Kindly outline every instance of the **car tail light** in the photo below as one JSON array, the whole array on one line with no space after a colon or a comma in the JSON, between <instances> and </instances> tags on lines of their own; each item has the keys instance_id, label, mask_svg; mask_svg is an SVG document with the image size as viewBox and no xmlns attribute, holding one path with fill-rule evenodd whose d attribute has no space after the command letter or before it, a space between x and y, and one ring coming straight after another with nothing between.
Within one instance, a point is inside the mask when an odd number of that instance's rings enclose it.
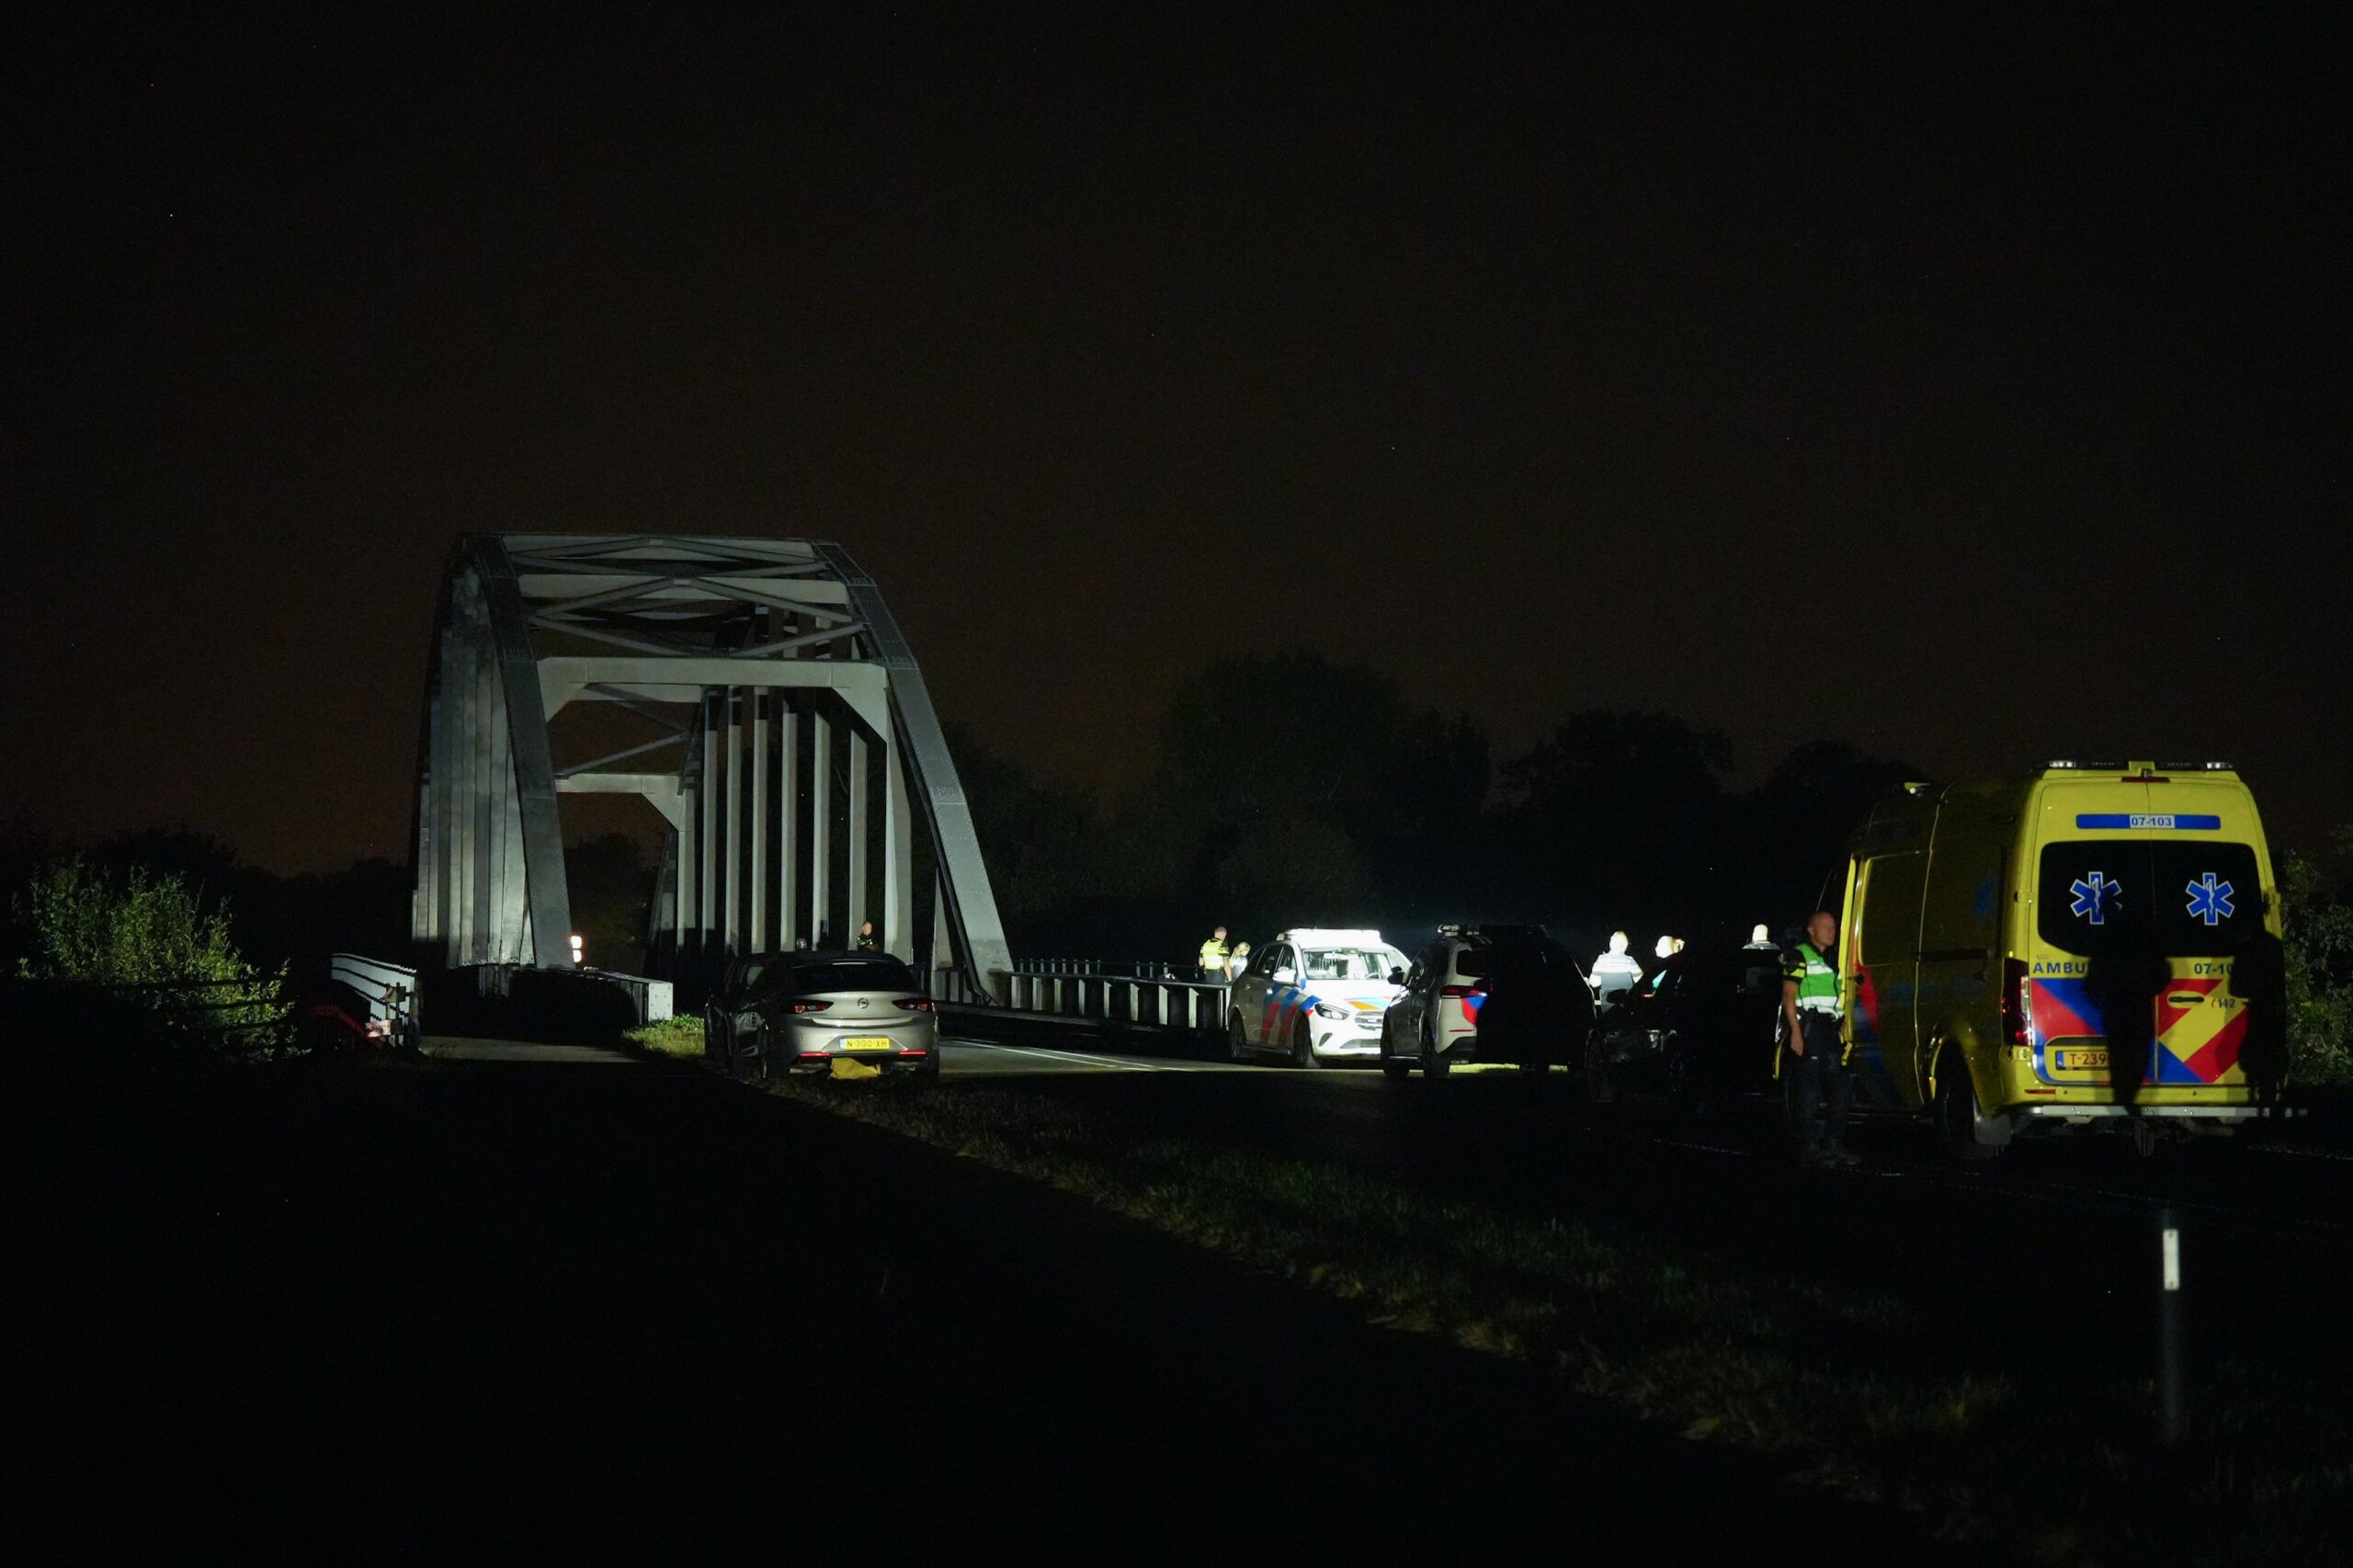
<instances>
[{"instance_id":1,"label":"car tail light","mask_svg":"<svg viewBox=\"0 0 2353 1568\"><path fill-rule=\"evenodd\" d=\"M897 1051L896 1054L901 1057L926 1057L930 1054L927 1050L920 1049L910 1049Z\"/></svg>"},{"instance_id":2,"label":"car tail light","mask_svg":"<svg viewBox=\"0 0 2353 1568\"><path fill-rule=\"evenodd\" d=\"M933 1001L927 998L900 999L895 1005L902 1009L916 1012L932 1012L937 1010Z\"/></svg>"},{"instance_id":3,"label":"car tail light","mask_svg":"<svg viewBox=\"0 0 2353 1568\"><path fill-rule=\"evenodd\" d=\"M1472 996L1484 996L1487 993L1487 983L1483 978L1469 985L1448 984L1441 987L1440 995L1446 998L1465 998Z\"/></svg>"},{"instance_id":4,"label":"car tail light","mask_svg":"<svg viewBox=\"0 0 2353 1568\"><path fill-rule=\"evenodd\" d=\"M2002 1011L2004 1036L2006 1042L2014 1046L2031 1045L2031 1006L2029 969L2026 960L2015 958L2005 959L2003 968Z\"/></svg>"},{"instance_id":5,"label":"car tail light","mask_svg":"<svg viewBox=\"0 0 2353 1568\"><path fill-rule=\"evenodd\" d=\"M829 1009L833 1004L829 1001L814 1000L813 1001L796 1001L791 1006L791 1010L796 1014L820 1013Z\"/></svg>"}]
</instances>

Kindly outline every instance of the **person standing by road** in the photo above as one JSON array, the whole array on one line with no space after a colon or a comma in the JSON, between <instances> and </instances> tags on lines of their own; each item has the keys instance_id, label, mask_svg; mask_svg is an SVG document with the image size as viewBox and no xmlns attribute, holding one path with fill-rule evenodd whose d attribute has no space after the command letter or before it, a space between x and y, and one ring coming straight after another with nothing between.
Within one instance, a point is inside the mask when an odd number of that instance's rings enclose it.
<instances>
[{"instance_id":1,"label":"person standing by road","mask_svg":"<svg viewBox=\"0 0 2353 1568\"><path fill-rule=\"evenodd\" d=\"M1200 973L1203 981L1223 984L1228 979L1227 968L1228 949L1226 940L1228 929L1222 925L1214 927L1212 936L1200 946L1199 957Z\"/></svg>"},{"instance_id":2,"label":"person standing by road","mask_svg":"<svg viewBox=\"0 0 2353 1568\"><path fill-rule=\"evenodd\" d=\"M1847 1068L1842 1028L1843 1002L1836 962L1837 921L1828 911L1817 911L1809 920L1806 937L1784 963L1782 1013L1795 1082L1801 1165L1812 1167L1848 1168L1860 1163L1843 1144L1853 1096L1852 1081Z\"/></svg>"},{"instance_id":3,"label":"person standing by road","mask_svg":"<svg viewBox=\"0 0 2353 1568\"><path fill-rule=\"evenodd\" d=\"M871 920L864 920L854 941L857 950L863 952L874 952L879 950L880 943Z\"/></svg>"},{"instance_id":4,"label":"person standing by road","mask_svg":"<svg viewBox=\"0 0 2353 1568\"><path fill-rule=\"evenodd\" d=\"M1611 933L1607 950L1597 958L1590 971L1590 983L1596 990L1597 1000L1606 1006L1642 979L1643 971L1641 963L1628 953L1629 939L1624 930Z\"/></svg>"},{"instance_id":5,"label":"person standing by road","mask_svg":"<svg viewBox=\"0 0 2353 1568\"><path fill-rule=\"evenodd\" d=\"M1226 968L1230 983L1240 978L1247 966L1251 947L1245 940L1234 943L1228 958Z\"/></svg>"}]
</instances>

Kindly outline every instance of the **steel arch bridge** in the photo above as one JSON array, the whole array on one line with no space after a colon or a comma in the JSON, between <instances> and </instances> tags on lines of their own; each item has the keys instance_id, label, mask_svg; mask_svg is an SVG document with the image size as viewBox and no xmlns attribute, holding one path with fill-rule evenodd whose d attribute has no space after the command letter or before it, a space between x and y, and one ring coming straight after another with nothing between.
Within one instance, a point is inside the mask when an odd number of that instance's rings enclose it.
<instances>
[{"instance_id":1,"label":"steel arch bridge","mask_svg":"<svg viewBox=\"0 0 2353 1568\"><path fill-rule=\"evenodd\" d=\"M648 944L654 969L675 981L707 982L735 953L848 944L869 918L885 949L965 993L986 996L988 974L1011 963L967 802L918 667L874 583L841 546L823 541L656 536L472 534L454 548L439 601L420 738L414 852L413 935L426 963L570 966L572 922L559 804L567 793L641 795L668 824ZM654 735L586 760L559 765L550 725L573 704L605 704L593 715Z\"/></svg>"}]
</instances>

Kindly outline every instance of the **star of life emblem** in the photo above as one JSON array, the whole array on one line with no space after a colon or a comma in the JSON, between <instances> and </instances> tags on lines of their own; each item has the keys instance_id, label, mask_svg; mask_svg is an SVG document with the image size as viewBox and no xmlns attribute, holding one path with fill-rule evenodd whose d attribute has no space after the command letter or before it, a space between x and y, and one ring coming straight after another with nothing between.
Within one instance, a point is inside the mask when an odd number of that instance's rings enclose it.
<instances>
[{"instance_id":1,"label":"star of life emblem","mask_svg":"<svg viewBox=\"0 0 2353 1568\"><path fill-rule=\"evenodd\" d=\"M2086 878L2075 880L2070 885L2074 897L2070 911L2076 916L2086 920L2093 926L2103 926L2109 916L2118 912L2121 903L2121 884L2106 878L2103 872L2093 869Z\"/></svg>"},{"instance_id":2,"label":"star of life emblem","mask_svg":"<svg viewBox=\"0 0 2353 1568\"><path fill-rule=\"evenodd\" d=\"M2187 887L2188 897L2187 912L2210 928L2234 915L2234 883L2218 880L2215 872L2205 872L2201 880L2189 882Z\"/></svg>"}]
</instances>

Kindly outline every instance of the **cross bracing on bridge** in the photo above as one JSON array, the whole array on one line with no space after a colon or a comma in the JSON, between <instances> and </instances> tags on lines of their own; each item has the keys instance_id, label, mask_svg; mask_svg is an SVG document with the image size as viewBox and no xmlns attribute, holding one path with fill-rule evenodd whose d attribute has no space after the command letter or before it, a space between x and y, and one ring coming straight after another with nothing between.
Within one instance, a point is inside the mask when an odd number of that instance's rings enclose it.
<instances>
[{"instance_id":1,"label":"cross bracing on bridge","mask_svg":"<svg viewBox=\"0 0 2353 1568\"><path fill-rule=\"evenodd\" d=\"M848 942L870 919L884 948L972 994L1010 960L969 810L917 665L873 582L841 546L821 541L698 537L481 534L465 536L453 551L440 604L420 748L413 931L426 958L445 963L570 963L571 911L563 856L561 797L586 793L638 795L668 824L649 945L655 969L692 983L740 953ZM652 734L560 765L550 726L587 704Z\"/></svg>"}]
</instances>

